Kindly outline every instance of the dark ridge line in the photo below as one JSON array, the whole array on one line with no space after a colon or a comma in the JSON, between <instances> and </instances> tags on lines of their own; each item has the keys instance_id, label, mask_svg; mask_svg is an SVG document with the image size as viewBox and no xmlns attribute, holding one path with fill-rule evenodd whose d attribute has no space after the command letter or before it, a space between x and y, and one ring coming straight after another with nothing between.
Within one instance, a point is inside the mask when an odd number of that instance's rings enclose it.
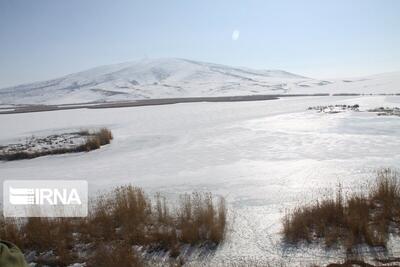
<instances>
[{"instance_id":1,"label":"dark ridge line","mask_svg":"<svg viewBox=\"0 0 400 267\"><path fill-rule=\"evenodd\" d=\"M197 97L175 98L146 99L142 100L121 101L111 102L94 102L78 104L45 105L28 105L16 107L13 111L0 111L0 114L10 114L27 113L36 112L53 111L75 109L81 109L85 108L90 109L118 108L125 107L137 107L142 106L165 105L184 103L209 102L232 102L255 101L259 101L274 100L285 97L293 97L316 96L331 96L328 94L289 94L285 95L258 95L236 96L208 97Z\"/></svg>"}]
</instances>

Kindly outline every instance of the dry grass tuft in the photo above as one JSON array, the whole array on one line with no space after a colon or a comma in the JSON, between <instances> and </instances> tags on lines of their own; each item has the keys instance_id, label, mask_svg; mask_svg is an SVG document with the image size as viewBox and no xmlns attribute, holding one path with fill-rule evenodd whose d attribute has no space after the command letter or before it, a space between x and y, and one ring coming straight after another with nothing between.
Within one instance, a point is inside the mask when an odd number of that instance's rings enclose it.
<instances>
[{"instance_id":1,"label":"dry grass tuft","mask_svg":"<svg viewBox=\"0 0 400 267\"><path fill-rule=\"evenodd\" d=\"M97 132L95 134L101 146L104 145L109 144L110 142L113 138L113 136L110 130L106 128L102 128Z\"/></svg>"},{"instance_id":2,"label":"dry grass tuft","mask_svg":"<svg viewBox=\"0 0 400 267\"><path fill-rule=\"evenodd\" d=\"M40 254L53 250L54 256L38 257L35 262L55 266L66 266L72 263L88 261L90 266L141 266L140 258L132 248L135 244L150 252L160 250L169 251L170 256L175 258L179 256L181 246L185 244L198 245L207 245L211 248L223 240L226 221L226 209L223 197L216 201L210 193L195 193L181 196L178 208L167 204L166 199L159 194L153 200L146 195L142 189L130 185L118 187L109 193L98 196L91 204L90 215L86 218L30 218L18 221L6 219L1 220L0 239L8 240L18 245L24 252L35 251Z\"/></svg>"},{"instance_id":3,"label":"dry grass tuft","mask_svg":"<svg viewBox=\"0 0 400 267\"><path fill-rule=\"evenodd\" d=\"M102 146L110 143L113 138L113 136L110 130L106 128L100 128L102 129L92 132L86 131L84 130L80 132L82 136L86 136L86 140L85 143L75 148L70 152L76 152L89 151L93 150L98 149Z\"/></svg>"},{"instance_id":4,"label":"dry grass tuft","mask_svg":"<svg viewBox=\"0 0 400 267\"><path fill-rule=\"evenodd\" d=\"M215 243L219 243L223 238L226 220L226 209L224 200L220 199L217 209L213 203L213 200L211 194L204 194L194 193L191 195L186 194L182 196L181 199L178 221L178 227L181 231L180 239L186 243L194 244L201 240L205 241L210 240Z\"/></svg>"},{"instance_id":5,"label":"dry grass tuft","mask_svg":"<svg viewBox=\"0 0 400 267\"><path fill-rule=\"evenodd\" d=\"M400 186L397 173L389 169L379 171L375 183L370 186L367 194L354 194L344 199L340 187L338 188L336 199L326 199L311 205L297 208L283 218L283 233L287 242L294 242L305 241L310 242L322 239L328 247L329 246L340 243L350 250L355 246L359 244L366 244L372 246L386 246L391 228L395 227L399 228L400 216Z\"/></svg>"},{"instance_id":6,"label":"dry grass tuft","mask_svg":"<svg viewBox=\"0 0 400 267\"><path fill-rule=\"evenodd\" d=\"M111 244L101 243L97 245L89 259L87 265L89 267L108 267L112 266L129 267L139 267L144 266L141 260L131 247L129 244L118 242Z\"/></svg>"}]
</instances>

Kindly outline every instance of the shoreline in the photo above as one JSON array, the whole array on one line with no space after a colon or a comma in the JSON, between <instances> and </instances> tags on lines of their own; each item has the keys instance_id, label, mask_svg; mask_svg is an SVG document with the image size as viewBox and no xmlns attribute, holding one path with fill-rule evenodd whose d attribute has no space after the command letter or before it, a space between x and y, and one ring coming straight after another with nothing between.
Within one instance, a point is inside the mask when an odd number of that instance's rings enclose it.
<instances>
[{"instance_id":1,"label":"shoreline","mask_svg":"<svg viewBox=\"0 0 400 267\"><path fill-rule=\"evenodd\" d=\"M155 105L168 105L182 103L211 102L232 102L255 101L259 101L274 100L285 97L293 97L316 96L318 97L323 96L330 96L330 94L292 94L290 95L255 95L233 96L207 97L196 97L174 98L147 99L139 100L120 101L110 102L95 102L71 104L49 105L19 105L15 107L9 107L4 111L0 110L0 115L5 114L15 114L24 113L41 112L74 109L83 109L81 108L92 109L119 108L126 107L154 106Z\"/></svg>"}]
</instances>

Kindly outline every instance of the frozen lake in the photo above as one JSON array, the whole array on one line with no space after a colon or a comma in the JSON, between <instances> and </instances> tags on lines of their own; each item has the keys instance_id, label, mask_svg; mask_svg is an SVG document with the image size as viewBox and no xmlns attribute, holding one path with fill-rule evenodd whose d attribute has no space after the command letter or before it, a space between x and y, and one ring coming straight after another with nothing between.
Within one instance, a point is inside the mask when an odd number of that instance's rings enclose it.
<instances>
[{"instance_id":1,"label":"frozen lake","mask_svg":"<svg viewBox=\"0 0 400 267\"><path fill-rule=\"evenodd\" d=\"M383 106L400 106L400 97L390 96L365 96L360 97L298 97L266 101L222 103L192 103L158 106L106 109L82 109L20 114L0 115L0 145L33 135L44 135L76 129L106 126L112 130L114 139L110 145L88 153L49 156L28 160L0 162L0 179L87 179L92 194L100 190L106 190L115 185L130 183L142 187L151 194L157 191L173 196L184 192L199 191L210 191L226 198L229 206L229 217L227 239L210 259L213 263L230 262L264 262L313 263L323 261L337 260L337 251L328 251L315 247L290 248L281 243L281 220L286 210L326 194L332 194L340 181L346 189L361 190L363 185L373 179L375 169L382 167L400 168L400 117L386 117L366 112L348 112L333 114L326 114L305 110L310 106L333 104L359 104L362 110ZM389 249L389 254L400 249L393 245Z\"/></svg>"}]
</instances>

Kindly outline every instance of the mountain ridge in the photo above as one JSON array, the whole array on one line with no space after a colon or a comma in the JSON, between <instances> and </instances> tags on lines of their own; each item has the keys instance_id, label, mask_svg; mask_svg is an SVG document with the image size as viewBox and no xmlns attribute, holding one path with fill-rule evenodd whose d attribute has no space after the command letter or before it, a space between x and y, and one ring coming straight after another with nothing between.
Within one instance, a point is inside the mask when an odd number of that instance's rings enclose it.
<instances>
[{"instance_id":1,"label":"mountain ridge","mask_svg":"<svg viewBox=\"0 0 400 267\"><path fill-rule=\"evenodd\" d=\"M346 92L353 93L346 89L360 91L363 87L367 93L371 91L369 87L375 83L366 84L365 81L375 80L379 81L383 79L383 84L377 87L384 87L390 84L389 88L377 88L376 93L389 90L399 91L400 79L398 73L373 76L369 76L364 79L352 80L338 80L330 81L313 79L281 70L260 70L243 67L233 67L225 65L179 58L162 58L158 59L144 59L136 61L105 65L74 73L50 80L13 86L0 89L0 104L62 104L88 102L99 102L163 98L220 96L270 94L293 94L337 92L341 93ZM354 84L358 84L360 88L354 88ZM394 79L395 83L391 84Z\"/></svg>"}]
</instances>

